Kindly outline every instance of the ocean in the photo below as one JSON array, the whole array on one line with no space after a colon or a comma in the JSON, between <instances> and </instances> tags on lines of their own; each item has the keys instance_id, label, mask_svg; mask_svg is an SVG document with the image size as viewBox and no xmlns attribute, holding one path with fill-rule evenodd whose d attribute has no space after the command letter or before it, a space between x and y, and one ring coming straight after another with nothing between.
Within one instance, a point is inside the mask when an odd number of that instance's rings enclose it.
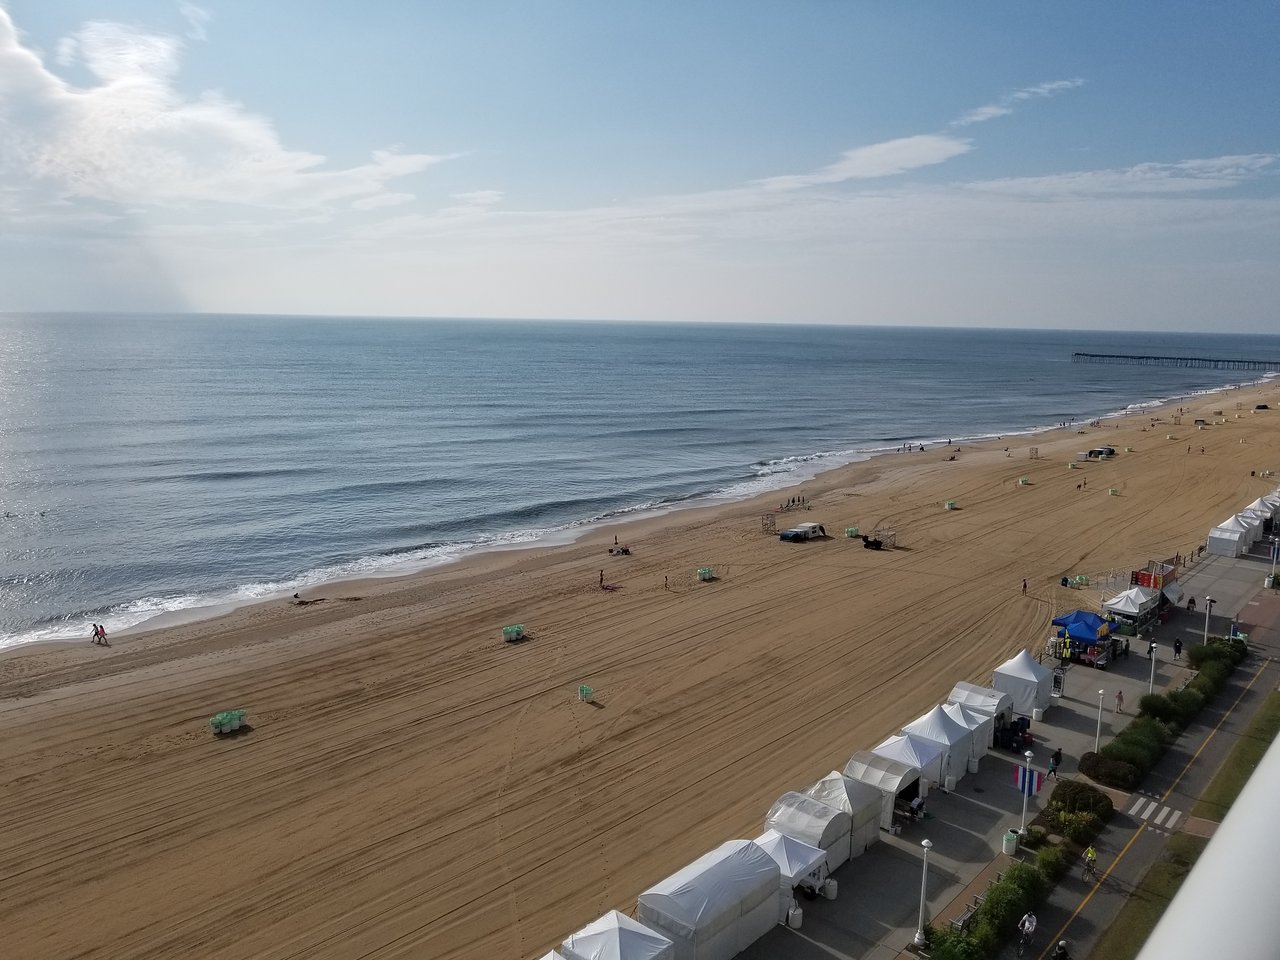
<instances>
[{"instance_id":1,"label":"ocean","mask_svg":"<svg viewBox=\"0 0 1280 960\"><path fill-rule=\"evenodd\" d=\"M116 632L164 613L251 602L341 578L402 574L455 559L469 551L542 541L569 541L593 524L651 512L744 498L910 442L1026 434L1063 421L1107 416L1254 378L1225 371L1070 363L1072 351L1280 359L1280 337L972 329L194 316L5 316L0 324L0 647L42 639L86 638L94 621Z\"/></svg>"}]
</instances>

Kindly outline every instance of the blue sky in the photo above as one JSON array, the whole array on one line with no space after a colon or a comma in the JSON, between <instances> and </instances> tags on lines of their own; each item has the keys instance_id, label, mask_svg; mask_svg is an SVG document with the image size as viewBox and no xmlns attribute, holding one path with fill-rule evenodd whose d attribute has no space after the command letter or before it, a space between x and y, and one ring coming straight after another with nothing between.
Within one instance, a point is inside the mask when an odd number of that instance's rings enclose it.
<instances>
[{"instance_id":1,"label":"blue sky","mask_svg":"<svg viewBox=\"0 0 1280 960\"><path fill-rule=\"evenodd\" d=\"M1279 6L1273 3L789 3L381 2L357 4L310 0L0 0L0 310L179 311L407 316L589 318L1271 331L1280 291Z\"/></svg>"}]
</instances>

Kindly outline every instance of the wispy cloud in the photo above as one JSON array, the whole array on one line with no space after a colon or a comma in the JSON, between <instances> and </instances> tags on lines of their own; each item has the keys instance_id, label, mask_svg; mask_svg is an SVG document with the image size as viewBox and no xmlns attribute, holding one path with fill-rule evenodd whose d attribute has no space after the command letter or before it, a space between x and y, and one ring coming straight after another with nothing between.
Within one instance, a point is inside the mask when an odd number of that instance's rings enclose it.
<instances>
[{"instance_id":1,"label":"wispy cloud","mask_svg":"<svg viewBox=\"0 0 1280 960\"><path fill-rule=\"evenodd\" d=\"M777 176L756 181L759 185L771 190L793 190L811 186L857 180L876 179L898 175L913 170L942 163L972 150L971 140L937 134L924 134L901 138L851 149L843 153L838 161L809 174Z\"/></svg>"},{"instance_id":2,"label":"wispy cloud","mask_svg":"<svg viewBox=\"0 0 1280 960\"><path fill-rule=\"evenodd\" d=\"M1019 104L1032 100L1051 97L1082 86L1085 81L1081 77L1064 80L1052 81L1021 89L1000 97L997 101L970 110L952 122L951 127L964 127L998 118L1013 113Z\"/></svg>"},{"instance_id":3,"label":"wispy cloud","mask_svg":"<svg viewBox=\"0 0 1280 960\"><path fill-rule=\"evenodd\" d=\"M206 28L211 19L211 14L205 9L187 0L181 0L179 7L180 12L188 24L187 37L194 40L203 41L207 39L207 33Z\"/></svg>"},{"instance_id":4,"label":"wispy cloud","mask_svg":"<svg viewBox=\"0 0 1280 960\"><path fill-rule=\"evenodd\" d=\"M1038 198L1098 197L1110 195L1187 194L1227 189L1256 179L1280 160L1280 154L1251 154L1187 160L1173 163L1144 163L1122 168L1070 172L1050 176L996 179L966 184L968 190Z\"/></svg>"},{"instance_id":5,"label":"wispy cloud","mask_svg":"<svg viewBox=\"0 0 1280 960\"><path fill-rule=\"evenodd\" d=\"M188 206L290 209L323 208L338 201L368 200L375 205L389 205L385 196L404 197L385 188L390 181L421 172L449 156L375 150L367 163L340 169L330 169L324 156L285 147L270 121L212 90L192 99L174 86L185 41L112 22L90 22L58 45L58 63L83 65L96 81L85 89L71 86L49 70L35 52L22 45L9 14L0 7L0 174L10 188L24 189L32 202L74 199L111 202L137 208ZM195 7L187 15L202 24Z\"/></svg>"}]
</instances>

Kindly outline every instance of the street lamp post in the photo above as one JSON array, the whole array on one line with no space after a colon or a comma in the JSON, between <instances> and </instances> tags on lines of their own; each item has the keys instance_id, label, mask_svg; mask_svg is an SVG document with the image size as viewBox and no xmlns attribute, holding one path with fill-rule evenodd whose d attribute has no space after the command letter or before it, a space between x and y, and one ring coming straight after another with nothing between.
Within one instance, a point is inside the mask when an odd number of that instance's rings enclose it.
<instances>
[{"instance_id":1,"label":"street lamp post","mask_svg":"<svg viewBox=\"0 0 1280 960\"><path fill-rule=\"evenodd\" d=\"M1205 602L1205 620L1203 638L1203 642L1207 647L1208 641L1209 621L1212 608L1215 602L1211 597L1206 595Z\"/></svg>"},{"instance_id":2,"label":"street lamp post","mask_svg":"<svg viewBox=\"0 0 1280 960\"><path fill-rule=\"evenodd\" d=\"M1103 710L1103 704L1105 693L1101 688L1098 692L1099 700L1097 722L1095 737L1095 753L1099 752L1100 742L1100 733Z\"/></svg>"},{"instance_id":3,"label":"street lamp post","mask_svg":"<svg viewBox=\"0 0 1280 960\"><path fill-rule=\"evenodd\" d=\"M913 941L916 947L923 947L928 943L924 933L928 867L928 855L932 845L930 840L924 839L921 844L923 851L923 860L921 889L919 911L918 928Z\"/></svg>"},{"instance_id":4,"label":"street lamp post","mask_svg":"<svg viewBox=\"0 0 1280 960\"><path fill-rule=\"evenodd\" d=\"M1149 651L1151 662L1151 670L1149 686L1149 693L1153 693L1154 689L1154 677L1156 670L1156 665L1158 658L1158 646L1153 642L1150 646Z\"/></svg>"},{"instance_id":5,"label":"street lamp post","mask_svg":"<svg viewBox=\"0 0 1280 960\"><path fill-rule=\"evenodd\" d=\"M1026 760L1025 769L1025 775L1023 787L1023 797L1022 818L1021 827L1019 833L1024 836L1027 834L1026 826L1027 810L1029 797L1031 790L1031 761L1033 757L1033 751L1027 750L1024 755Z\"/></svg>"}]
</instances>

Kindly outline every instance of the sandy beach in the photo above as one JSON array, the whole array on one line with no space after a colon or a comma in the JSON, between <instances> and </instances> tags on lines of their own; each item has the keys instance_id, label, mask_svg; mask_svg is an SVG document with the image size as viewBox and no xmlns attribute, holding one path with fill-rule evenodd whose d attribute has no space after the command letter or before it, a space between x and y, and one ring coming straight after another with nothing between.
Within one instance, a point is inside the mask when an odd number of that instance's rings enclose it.
<instances>
[{"instance_id":1,"label":"sandy beach","mask_svg":"<svg viewBox=\"0 0 1280 960\"><path fill-rule=\"evenodd\" d=\"M309 604L273 600L206 621L114 639L109 650L85 642L12 651L0 657L0 805L8 824L0 843L0 918L6 960L65 958L534 958L612 906L630 912L637 893L727 838L756 836L770 803L784 790L804 787L926 710L962 678L987 683L992 666L1022 647L1039 648L1054 614L1098 602L1098 594L1059 587L1061 576L1121 569L1195 549L1212 526L1279 483L1249 474L1280 468L1280 385L1268 383L1039 435L878 457L750 501L601 528L574 545L485 554L410 578L334 585L304 595ZM777 515L779 529L801 520L824 523L832 539L789 545L762 531L761 515L802 493L814 509ZM248 709L252 731L224 739L211 737L206 717L233 706ZM876 552L842 535L846 527L894 529L898 547ZM1134 451L1069 470L1075 452L1103 444ZM500 627L517 622L531 631L526 643L503 644ZM596 703L578 702L578 684L594 687ZM615 533L632 555L608 555ZM695 571L707 565L718 579L700 584Z\"/></svg>"}]
</instances>

